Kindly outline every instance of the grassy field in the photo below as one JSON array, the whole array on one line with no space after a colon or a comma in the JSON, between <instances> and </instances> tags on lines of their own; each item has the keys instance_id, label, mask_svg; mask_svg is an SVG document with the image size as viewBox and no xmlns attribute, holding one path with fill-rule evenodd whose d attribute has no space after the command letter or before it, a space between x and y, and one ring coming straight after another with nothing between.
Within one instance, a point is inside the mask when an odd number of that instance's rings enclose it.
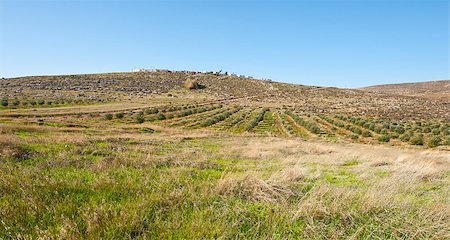
<instances>
[{"instance_id":1,"label":"grassy field","mask_svg":"<svg viewBox=\"0 0 450 240\"><path fill-rule=\"evenodd\" d=\"M339 116L304 116L283 110L200 104L158 102L132 105L120 104L67 107L33 111L29 109L15 110L12 116L10 110L0 111L0 239L17 238L33 239L40 238L70 239L179 238L338 239L448 239L450 235L450 157L447 145L428 147L425 141L432 136L447 137L446 123L432 122L383 122L379 120ZM424 136L423 146L399 140L401 133L394 136L400 125ZM378 141L379 135L390 135L389 142ZM144 116L142 123L137 123L140 115ZM162 113L166 119L158 119Z\"/></svg>"}]
</instances>

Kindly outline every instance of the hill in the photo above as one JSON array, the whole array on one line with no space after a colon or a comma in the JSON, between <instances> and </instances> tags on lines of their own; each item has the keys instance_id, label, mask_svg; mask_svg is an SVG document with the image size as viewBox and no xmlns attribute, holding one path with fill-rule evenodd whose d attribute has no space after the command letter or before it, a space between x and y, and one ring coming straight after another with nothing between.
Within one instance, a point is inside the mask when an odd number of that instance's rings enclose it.
<instances>
[{"instance_id":1,"label":"hill","mask_svg":"<svg viewBox=\"0 0 450 240\"><path fill-rule=\"evenodd\" d=\"M273 82L213 73L147 71L143 72L11 78L0 81L0 239L36 239L40 238L71 239L164 239L168 238L197 239L206 238L323 239L447 239L450 215L448 184L450 180L450 123L448 119L449 105L445 100L377 93L360 90L316 87Z\"/></svg>"},{"instance_id":2,"label":"hill","mask_svg":"<svg viewBox=\"0 0 450 240\"><path fill-rule=\"evenodd\" d=\"M450 100L450 80L442 80L440 81L419 82L413 83L389 84L370 86L361 89L374 92L389 94L420 97L432 99Z\"/></svg>"},{"instance_id":3,"label":"hill","mask_svg":"<svg viewBox=\"0 0 450 240\"><path fill-rule=\"evenodd\" d=\"M105 102L126 100L131 101L145 100L150 97L168 95L175 98L188 97L218 99L236 102L240 104L273 107L287 106L303 112L344 114L396 119L449 119L450 103L447 99L440 98L428 99L417 97L393 95L372 91L375 87L362 90L356 89L341 89L329 87L320 87L276 82L236 76L231 76L212 72L206 73L183 71L156 70L152 71L114 73L48 76L36 76L0 79L0 95L12 98L24 96L37 99L50 98L56 101L63 99L78 101L100 101ZM183 90L183 83L187 80L195 80L204 88L193 91Z\"/></svg>"}]
</instances>

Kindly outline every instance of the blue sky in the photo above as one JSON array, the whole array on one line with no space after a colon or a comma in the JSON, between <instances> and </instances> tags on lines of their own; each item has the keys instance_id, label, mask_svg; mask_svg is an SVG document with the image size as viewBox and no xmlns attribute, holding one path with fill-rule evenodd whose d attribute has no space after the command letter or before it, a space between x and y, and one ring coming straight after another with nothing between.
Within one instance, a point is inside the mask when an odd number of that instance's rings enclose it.
<instances>
[{"instance_id":1,"label":"blue sky","mask_svg":"<svg viewBox=\"0 0 450 240\"><path fill-rule=\"evenodd\" d=\"M221 70L279 81L312 85L344 87L359 87L377 84L449 79L449 1L429 0L390 0L267 1L59 1L0 1L0 77L129 71L135 68L162 68L180 70Z\"/></svg>"}]
</instances>

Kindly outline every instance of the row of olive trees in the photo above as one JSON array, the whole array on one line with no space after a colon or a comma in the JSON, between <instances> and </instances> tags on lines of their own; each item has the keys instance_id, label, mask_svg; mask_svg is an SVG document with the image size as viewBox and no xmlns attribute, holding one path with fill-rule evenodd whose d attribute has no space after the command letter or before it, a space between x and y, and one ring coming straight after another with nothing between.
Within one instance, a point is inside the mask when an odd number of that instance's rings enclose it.
<instances>
[{"instance_id":1,"label":"row of olive trees","mask_svg":"<svg viewBox=\"0 0 450 240\"><path fill-rule=\"evenodd\" d=\"M4 107L17 107L21 105L24 106L41 106L45 105L49 106L53 105L74 104L83 104L91 102L95 100L83 99L70 100L64 99L45 100L43 99L23 99L19 100L18 98L13 98L11 99L7 97L2 97L0 104Z\"/></svg>"},{"instance_id":2,"label":"row of olive trees","mask_svg":"<svg viewBox=\"0 0 450 240\"><path fill-rule=\"evenodd\" d=\"M289 111L286 111L285 113L294 119L295 122L300 125L304 127L309 131L315 134L318 134L322 132L321 128L315 123L310 121L307 121L295 114Z\"/></svg>"}]
</instances>

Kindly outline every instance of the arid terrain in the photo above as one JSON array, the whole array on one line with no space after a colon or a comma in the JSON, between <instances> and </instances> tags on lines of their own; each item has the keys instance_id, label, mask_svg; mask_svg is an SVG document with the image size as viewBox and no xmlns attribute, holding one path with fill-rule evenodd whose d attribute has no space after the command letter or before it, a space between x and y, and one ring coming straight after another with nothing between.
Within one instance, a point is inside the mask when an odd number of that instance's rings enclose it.
<instances>
[{"instance_id":1,"label":"arid terrain","mask_svg":"<svg viewBox=\"0 0 450 240\"><path fill-rule=\"evenodd\" d=\"M405 90L400 94L388 86L359 89L342 89L281 83L216 72L203 73L157 70L140 72L10 78L0 80L0 224L0 239L47 239L121 239L190 238L321 239L448 239L450 230L450 100L444 87L430 87L426 82L415 89L437 89L439 95L412 93Z\"/></svg>"},{"instance_id":2,"label":"arid terrain","mask_svg":"<svg viewBox=\"0 0 450 240\"><path fill-rule=\"evenodd\" d=\"M450 80L443 80L439 81L421 82L413 83L391 84L383 85L379 85L362 88L364 90L395 95L400 95L420 97L432 99L440 99L449 101L450 97Z\"/></svg>"}]
</instances>

